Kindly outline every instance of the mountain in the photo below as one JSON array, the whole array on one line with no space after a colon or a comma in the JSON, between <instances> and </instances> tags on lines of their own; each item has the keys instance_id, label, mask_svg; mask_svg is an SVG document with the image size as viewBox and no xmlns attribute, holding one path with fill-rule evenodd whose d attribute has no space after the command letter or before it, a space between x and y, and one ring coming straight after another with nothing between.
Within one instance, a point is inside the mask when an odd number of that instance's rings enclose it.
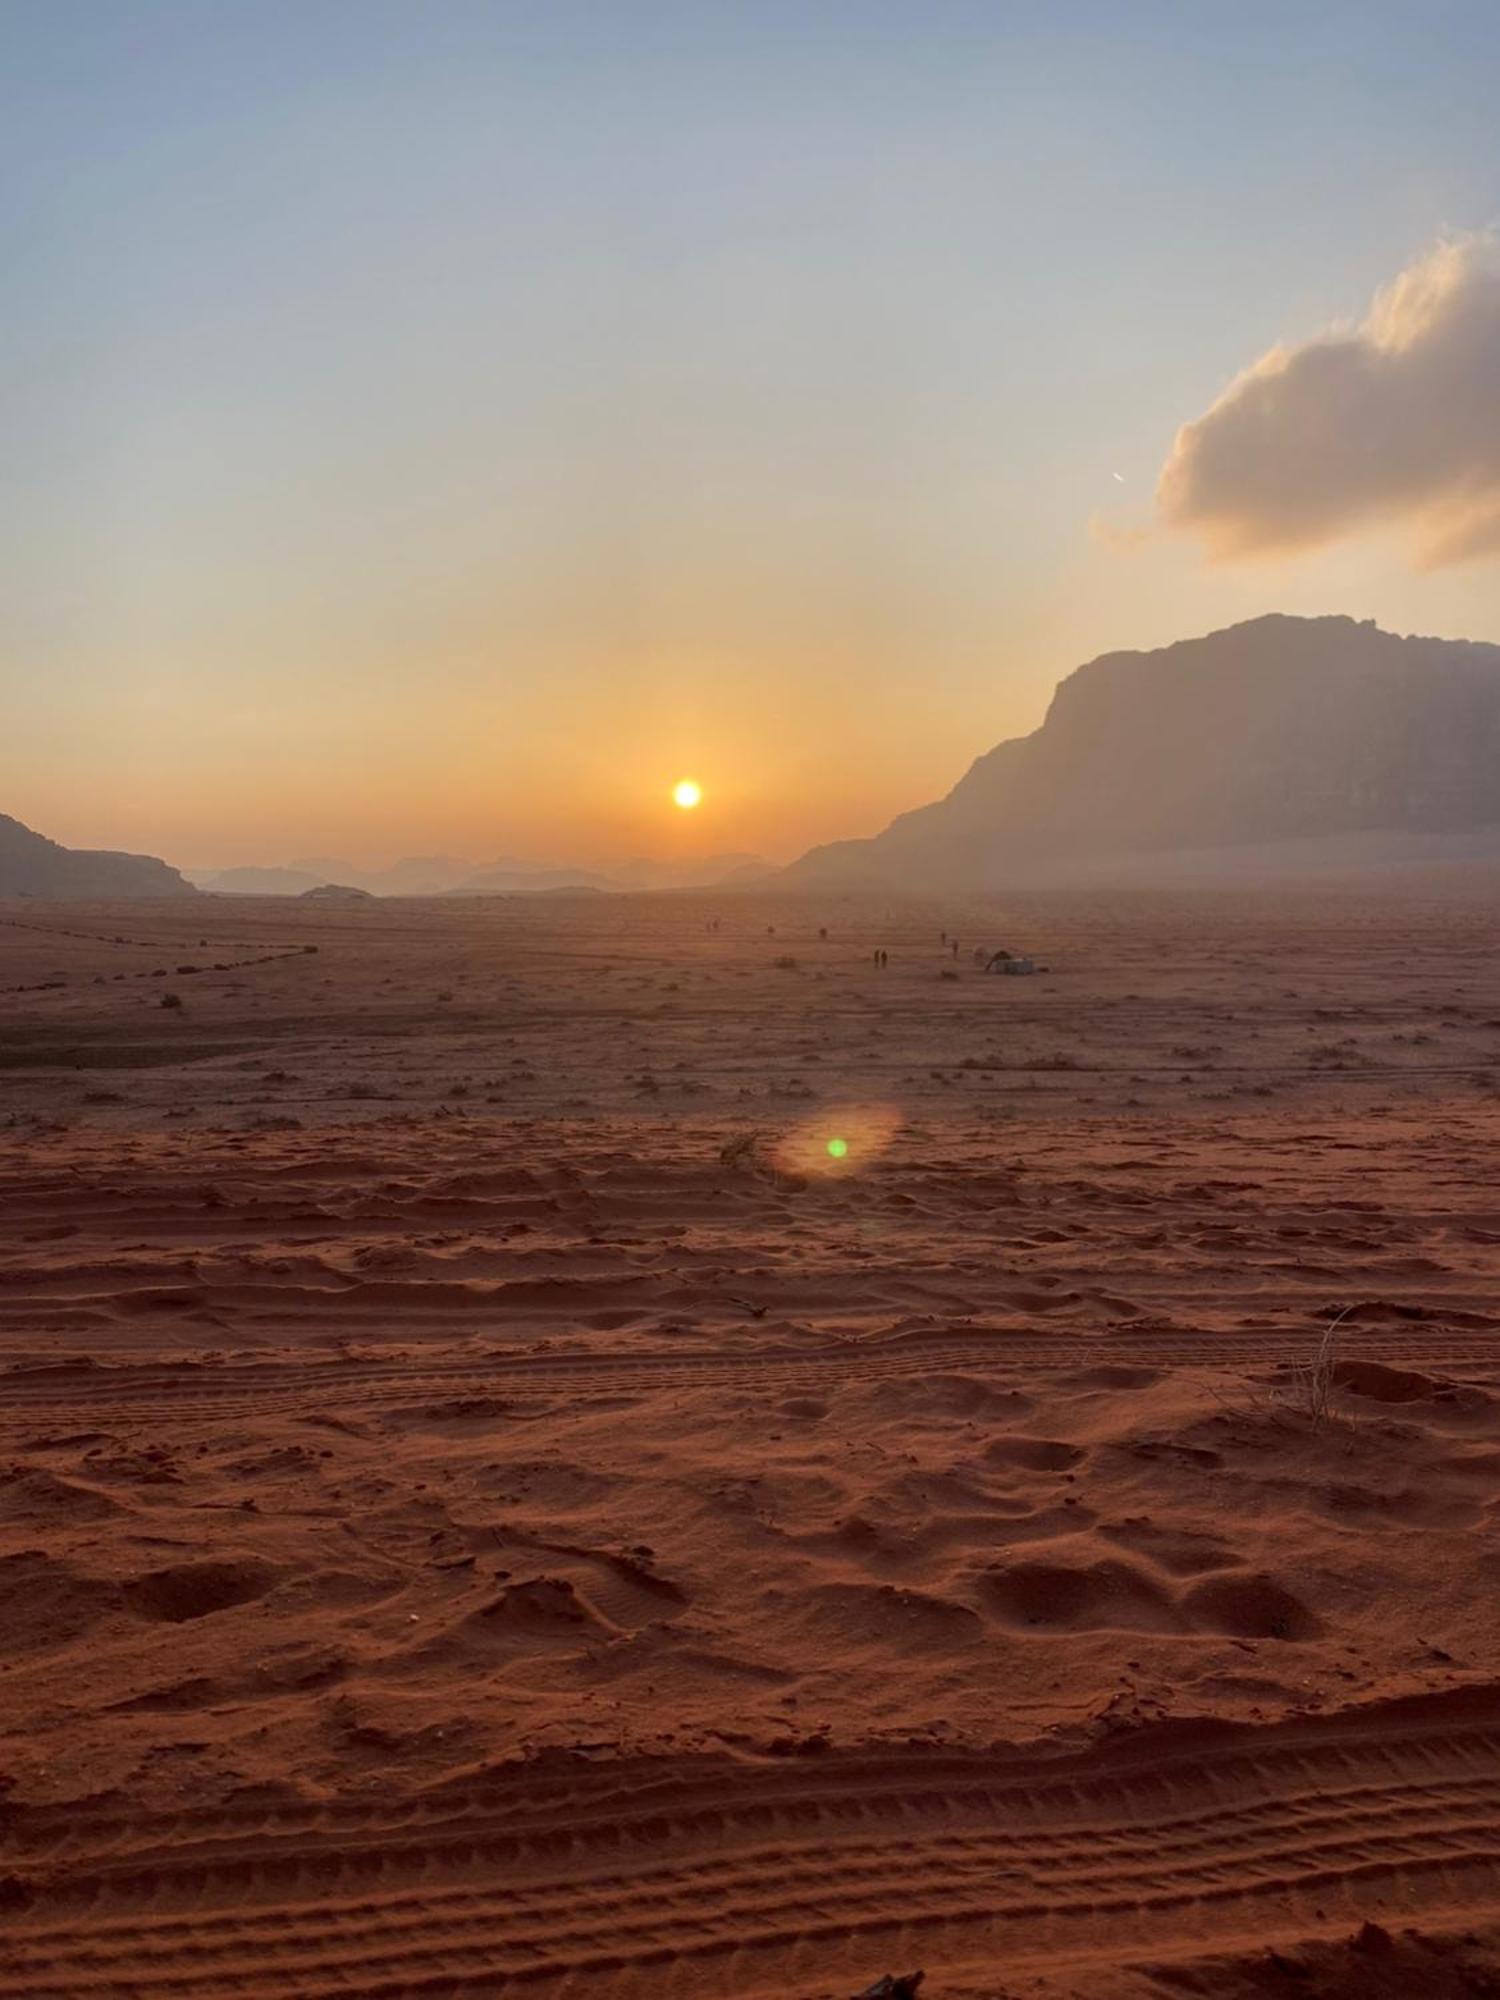
<instances>
[{"instance_id":1,"label":"mountain","mask_svg":"<svg viewBox=\"0 0 1500 2000\"><path fill-rule=\"evenodd\" d=\"M339 881L354 881L376 894L405 896L444 894L464 883L475 871L476 863L447 856L404 857L383 870L351 872L347 870L330 878Z\"/></svg>"},{"instance_id":2,"label":"mountain","mask_svg":"<svg viewBox=\"0 0 1500 2000\"><path fill-rule=\"evenodd\" d=\"M298 895L323 885L323 874L292 867L267 867L243 866L220 871L192 871L192 878L201 889L219 894L254 895Z\"/></svg>"},{"instance_id":3,"label":"mountain","mask_svg":"<svg viewBox=\"0 0 1500 2000\"><path fill-rule=\"evenodd\" d=\"M474 864L445 857L408 857L385 869L369 870L338 859L296 859L282 866L245 865L221 870L190 870L196 885L220 894L265 895L300 895L313 888L328 885L355 885L371 894L401 896L441 894L463 882L474 870Z\"/></svg>"},{"instance_id":4,"label":"mountain","mask_svg":"<svg viewBox=\"0 0 1500 2000\"><path fill-rule=\"evenodd\" d=\"M464 896L553 891L563 889L607 889L615 886L606 875L580 867L534 865L517 862L478 870L446 893L455 896Z\"/></svg>"},{"instance_id":5,"label":"mountain","mask_svg":"<svg viewBox=\"0 0 1500 2000\"><path fill-rule=\"evenodd\" d=\"M752 854L724 854L693 861L661 861L650 859L582 864L549 863L506 857L484 866L444 856L403 858L383 869L362 869L351 863L322 859L296 859L283 866L240 866L222 870L190 870L192 882L212 893L246 895L300 895L324 885L350 885L380 896L479 895L571 889L622 890L699 887L733 883L744 887L775 872Z\"/></svg>"},{"instance_id":6,"label":"mountain","mask_svg":"<svg viewBox=\"0 0 1500 2000\"><path fill-rule=\"evenodd\" d=\"M1215 872L1216 860L1241 873L1258 858L1293 868L1440 856L1447 845L1500 853L1500 645L1393 635L1348 618L1271 615L1154 651L1109 653L1081 667L1058 686L1041 728L981 755L945 799L903 815L876 837L812 850L782 878L798 886L864 880L985 884Z\"/></svg>"},{"instance_id":7,"label":"mountain","mask_svg":"<svg viewBox=\"0 0 1500 2000\"><path fill-rule=\"evenodd\" d=\"M631 889L656 889L709 887L732 882L746 885L775 873L770 866L758 857L747 853L726 853L684 861L664 861L642 856L625 862L600 865L616 887Z\"/></svg>"},{"instance_id":8,"label":"mountain","mask_svg":"<svg viewBox=\"0 0 1500 2000\"><path fill-rule=\"evenodd\" d=\"M758 857L740 852L685 860L662 860L646 857L573 866L507 862L476 871L450 893L465 895L582 888L619 892L684 889L734 885L744 887L769 878L776 872Z\"/></svg>"},{"instance_id":9,"label":"mountain","mask_svg":"<svg viewBox=\"0 0 1500 2000\"><path fill-rule=\"evenodd\" d=\"M192 895L193 887L175 869L158 859L109 851L69 850L31 830L15 819L0 814L0 897L22 896L49 899L129 899Z\"/></svg>"},{"instance_id":10,"label":"mountain","mask_svg":"<svg viewBox=\"0 0 1500 2000\"><path fill-rule=\"evenodd\" d=\"M339 884L320 884L301 892L301 900L325 903L344 904L362 904L375 900L370 891L355 886Z\"/></svg>"}]
</instances>

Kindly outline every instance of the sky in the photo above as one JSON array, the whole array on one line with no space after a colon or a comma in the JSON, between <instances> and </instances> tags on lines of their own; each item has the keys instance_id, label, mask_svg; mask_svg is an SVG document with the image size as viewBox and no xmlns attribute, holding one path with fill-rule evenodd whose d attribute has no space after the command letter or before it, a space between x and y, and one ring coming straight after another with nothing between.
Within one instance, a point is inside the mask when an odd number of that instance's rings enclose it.
<instances>
[{"instance_id":1,"label":"sky","mask_svg":"<svg viewBox=\"0 0 1500 2000\"><path fill-rule=\"evenodd\" d=\"M1271 610L1371 617L1390 629L1500 640L1500 287L1489 230L1500 221L1500 11L1488 4L939 0L0 0L0 809L71 845L123 847L202 867L329 853L372 864L408 852L568 859L745 851L787 859L820 840L864 834L950 788L977 753L1039 724L1055 681L1098 652L1163 644ZM670 802L681 777L704 788L692 814Z\"/></svg>"}]
</instances>

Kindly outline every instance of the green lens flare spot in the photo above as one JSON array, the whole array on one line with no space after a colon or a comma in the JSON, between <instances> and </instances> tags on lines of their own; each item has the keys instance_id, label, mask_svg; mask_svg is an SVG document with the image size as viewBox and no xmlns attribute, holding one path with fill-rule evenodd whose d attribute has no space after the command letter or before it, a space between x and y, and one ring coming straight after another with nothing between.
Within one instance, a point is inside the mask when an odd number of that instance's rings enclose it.
<instances>
[{"instance_id":1,"label":"green lens flare spot","mask_svg":"<svg viewBox=\"0 0 1500 2000\"><path fill-rule=\"evenodd\" d=\"M826 1149L829 1156L834 1159L842 1159L848 1154L848 1142L841 1137L835 1137L828 1140Z\"/></svg>"}]
</instances>

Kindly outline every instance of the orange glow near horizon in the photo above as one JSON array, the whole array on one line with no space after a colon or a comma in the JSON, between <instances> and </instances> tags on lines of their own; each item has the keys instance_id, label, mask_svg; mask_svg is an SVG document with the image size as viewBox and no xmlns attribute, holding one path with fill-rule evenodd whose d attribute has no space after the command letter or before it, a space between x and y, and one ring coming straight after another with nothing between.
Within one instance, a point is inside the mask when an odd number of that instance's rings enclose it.
<instances>
[{"instance_id":1,"label":"orange glow near horizon","mask_svg":"<svg viewBox=\"0 0 1500 2000\"><path fill-rule=\"evenodd\" d=\"M1386 21L1363 38L1413 84L1413 116L1382 119L1375 72L1346 61L1336 9L1293 70L1276 8L1184 35L1167 10L1094 7L1080 36L1058 8L373 6L11 7L0 99L26 137L7 157L10 386L27 404L0 478L0 810L66 847L147 853L192 870L450 857L476 865L791 860L942 800L981 756L1042 724L1058 682L1100 655L1150 650L1271 613L1373 619L1385 632L1500 637L1490 499L1500 493L1491 398L1493 120L1421 116L1481 75L1489 11L1470 5L1450 40ZM1288 534L1297 558L1207 563L1200 532L1225 519ZM1278 132L1277 177L1221 137L1249 73ZM1439 568L1410 568L1392 534L1447 496L1462 536L1430 519ZM1326 362L1367 413L1358 423L1312 379ZM1319 197L1265 242L1302 172ZM1179 279L1184 257L1216 275L1190 310ZM1293 393L1328 411L1310 444Z\"/></svg>"}]
</instances>

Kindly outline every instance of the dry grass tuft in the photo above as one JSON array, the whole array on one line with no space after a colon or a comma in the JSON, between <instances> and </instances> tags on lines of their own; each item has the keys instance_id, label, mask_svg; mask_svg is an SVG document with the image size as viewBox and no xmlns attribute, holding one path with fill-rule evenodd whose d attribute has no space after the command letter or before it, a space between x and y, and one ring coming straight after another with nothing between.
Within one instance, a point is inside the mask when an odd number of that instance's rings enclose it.
<instances>
[{"instance_id":1,"label":"dry grass tuft","mask_svg":"<svg viewBox=\"0 0 1500 2000\"><path fill-rule=\"evenodd\" d=\"M1354 1309L1353 1305L1343 1308L1325 1327L1316 1349L1307 1361L1293 1365L1282 1393L1283 1401L1317 1428L1326 1423L1330 1416L1335 1372L1339 1355L1339 1328Z\"/></svg>"}]
</instances>

